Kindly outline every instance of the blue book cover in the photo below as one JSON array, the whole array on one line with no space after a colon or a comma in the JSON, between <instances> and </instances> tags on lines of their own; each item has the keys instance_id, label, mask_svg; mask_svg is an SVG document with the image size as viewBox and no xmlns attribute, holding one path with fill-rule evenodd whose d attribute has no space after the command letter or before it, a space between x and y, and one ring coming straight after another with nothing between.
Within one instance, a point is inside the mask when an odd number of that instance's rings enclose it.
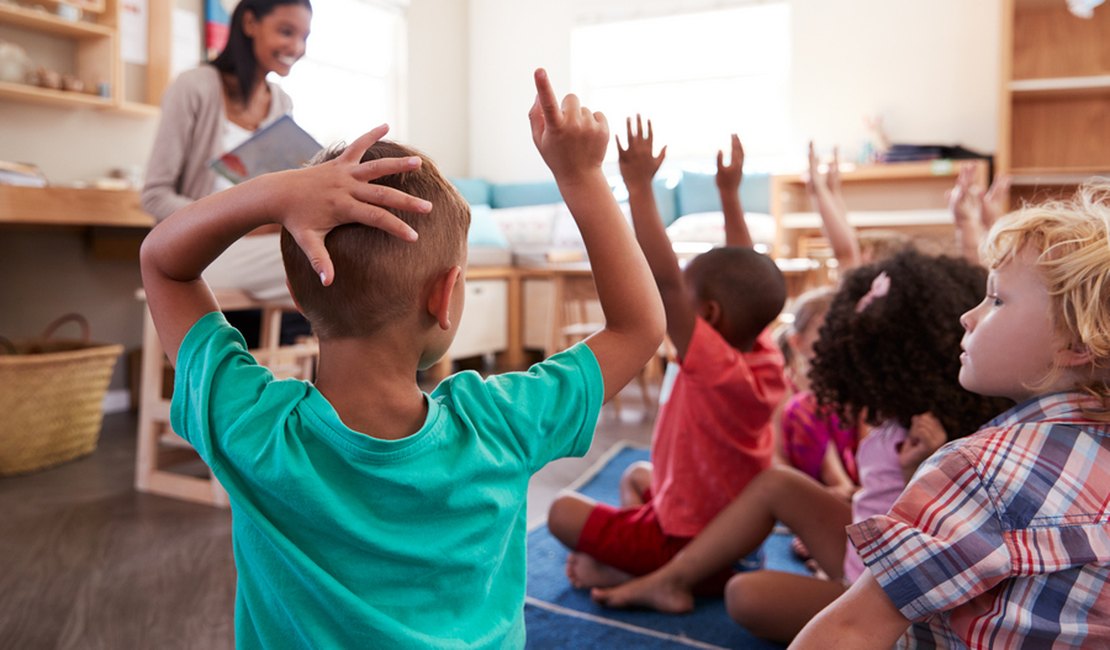
<instances>
[{"instance_id":1,"label":"blue book cover","mask_svg":"<svg viewBox=\"0 0 1110 650\"><path fill-rule=\"evenodd\" d=\"M235 184L262 174L301 167L324 147L305 131L287 114L277 120L254 133L249 139L210 163L214 170Z\"/></svg>"}]
</instances>

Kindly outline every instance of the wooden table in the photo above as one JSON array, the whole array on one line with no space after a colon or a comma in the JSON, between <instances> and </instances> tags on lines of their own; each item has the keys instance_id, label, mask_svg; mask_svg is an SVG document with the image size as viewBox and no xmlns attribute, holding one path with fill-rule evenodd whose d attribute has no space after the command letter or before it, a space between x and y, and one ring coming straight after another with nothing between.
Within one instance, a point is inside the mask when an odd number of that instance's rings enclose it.
<instances>
[{"instance_id":1,"label":"wooden table","mask_svg":"<svg viewBox=\"0 0 1110 650\"><path fill-rule=\"evenodd\" d=\"M37 188L0 185L0 224L24 225L99 226L150 228L154 226L156 220L141 209L138 191L133 190L110 190L90 188L50 187Z\"/></svg>"}]
</instances>

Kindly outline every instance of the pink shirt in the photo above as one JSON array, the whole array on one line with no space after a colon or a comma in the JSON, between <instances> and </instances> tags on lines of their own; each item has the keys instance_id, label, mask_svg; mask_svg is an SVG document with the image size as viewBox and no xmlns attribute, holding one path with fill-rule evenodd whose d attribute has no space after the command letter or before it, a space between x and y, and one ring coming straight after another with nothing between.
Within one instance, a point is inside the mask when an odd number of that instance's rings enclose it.
<instances>
[{"instance_id":1,"label":"pink shirt","mask_svg":"<svg viewBox=\"0 0 1110 650\"><path fill-rule=\"evenodd\" d=\"M888 420L873 429L859 444L856 457L861 487L854 495L852 501L852 522L856 523L877 515L886 515L906 486L899 458L899 446L906 438L907 430L896 422ZM847 544L843 566L845 583L850 584L859 578L865 567L852 544Z\"/></svg>"},{"instance_id":2,"label":"pink shirt","mask_svg":"<svg viewBox=\"0 0 1110 650\"><path fill-rule=\"evenodd\" d=\"M667 400L661 407L654 432L651 453L653 465L652 504L665 534L680 537L693 537L761 471L770 465L773 445L771 426L772 413L785 394L784 364L783 357L767 331L760 335L751 352L743 353L730 346L721 335L702 319L698 318L685 357L679 361L680 370Z\"/></svg>"}]
</instances>

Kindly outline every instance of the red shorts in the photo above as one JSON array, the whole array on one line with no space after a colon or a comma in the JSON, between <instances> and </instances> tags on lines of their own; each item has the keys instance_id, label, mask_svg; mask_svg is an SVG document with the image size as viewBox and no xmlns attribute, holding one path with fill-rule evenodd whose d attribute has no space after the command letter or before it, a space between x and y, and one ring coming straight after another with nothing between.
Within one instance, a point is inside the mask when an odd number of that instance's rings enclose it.
<instances>
[{"instance_id":1,"label":"red shorts","mask_svg":"<svg viewBox=\"0 0 1110 650\"><path fill-rule=\"evenodd\" d=\"M580 534L576 551L584 553L600 562L636 576L644 575L661 567L677 554L693 538L669 536L664 533L649 499L643 506L619 509L604 503L597 504L591 512ZM699 583L694 591L697 595L718 596L723 594L725 585L735 572L729 567Z\"/></svg>"}]
</instances>

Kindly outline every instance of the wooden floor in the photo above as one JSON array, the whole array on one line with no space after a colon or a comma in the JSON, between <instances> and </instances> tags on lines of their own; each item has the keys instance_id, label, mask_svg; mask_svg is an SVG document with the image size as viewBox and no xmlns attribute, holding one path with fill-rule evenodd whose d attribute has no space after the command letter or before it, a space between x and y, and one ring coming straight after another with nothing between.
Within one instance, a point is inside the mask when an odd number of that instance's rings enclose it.
<instances>
[{"instance_id":1,"label":"wooden floor","mask_svg":"<svg viewBox=\"0 0 1110 650\"><path fill-rule=\"evenodd\" d=\"M231 524L229 511L135 492L133 488L136 420L133 414L107 415L97 451L88 457L32 475L0 479L0 648L41 649L201 648L211 650L233 647L234 569L231 551ZM629 388L623 394L621 419L607 406L602 413L592 449L584 459L563 459L547 466L533 478L529 491L528 521L542 518L552 498L619 440L648 445L654 413L644 414L637 389Z\"/></svg>"}]
</instances>

